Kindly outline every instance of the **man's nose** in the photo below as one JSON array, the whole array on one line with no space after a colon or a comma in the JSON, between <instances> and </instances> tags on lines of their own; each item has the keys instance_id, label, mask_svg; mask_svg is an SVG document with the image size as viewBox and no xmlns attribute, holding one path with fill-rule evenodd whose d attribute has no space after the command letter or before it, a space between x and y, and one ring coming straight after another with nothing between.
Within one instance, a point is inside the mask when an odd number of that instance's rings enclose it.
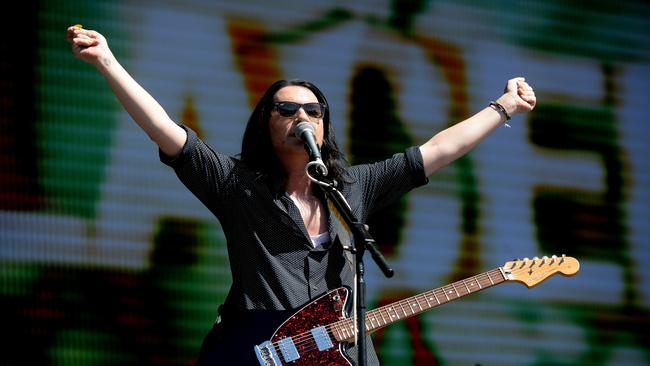
<instances>
[{"instance_id":1,"label":"man's nose","mask_svg":"<svg viewBox=\"0 0 650 366\"><path fill-rule=\"evenodd\" d=\"M298 110L296 114L297 114L297 118L301 121L310 121L309 116L304 109L305 108L301 106Z\"/></svg>"}]
</instances>

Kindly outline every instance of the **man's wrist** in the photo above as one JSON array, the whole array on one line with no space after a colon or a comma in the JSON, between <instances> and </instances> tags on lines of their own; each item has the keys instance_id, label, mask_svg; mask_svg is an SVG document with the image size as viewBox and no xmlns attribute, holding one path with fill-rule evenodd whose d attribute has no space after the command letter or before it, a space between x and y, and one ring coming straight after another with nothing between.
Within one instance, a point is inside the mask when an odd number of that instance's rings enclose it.
<instances>
[{"instance_id":1,"label":"man's wrist","mask_svg":"<svg viewBox=\"0 0 650 366\"><path fill-rule=\"evenodd\" d=\"M489 106L499 113L504 117L505 117L506 121L510 120L511 118L510 114L508 113L503 105L497 102L493 101L492 100L489 104Z\"/></svg>"},{"instance_id":2,"label":"man's wrist","mask_svg":"<svg viewBox=\"0 0 650 366\"><path fill-rule=\"evenodd\" d=\"M515 98L508 94L504 94L494 102L502 106L507 116L512 117L517 113L517 104Z\"/></svg>"}]
</instances>

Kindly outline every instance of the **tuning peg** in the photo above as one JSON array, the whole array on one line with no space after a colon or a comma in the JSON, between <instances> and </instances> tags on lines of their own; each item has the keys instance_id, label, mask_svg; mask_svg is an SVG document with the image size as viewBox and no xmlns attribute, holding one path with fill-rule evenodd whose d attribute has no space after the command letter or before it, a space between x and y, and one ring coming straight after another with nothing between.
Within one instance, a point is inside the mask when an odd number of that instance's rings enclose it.
<instances>
[{"instance_id":1,"label":"tuning peg","mask_svg":"<svg viewBox=\"0 0 650 366\"><path fill-rule=\"evenodd\" d=\"M559 263L561 264L564 263L566 255L565 257L565 254L562 254L561 259Z\"/></svg>"},{"instance_id":2,"label":"tuning peg","mask_svg":"<svg viewBox=\"0 0 650 366\"><path fill-rule=\"evenodd\" d=\"M542 263L541 263L542 265L546 263L546 261L548 258L547 256L543 256L542 259Z\"/></svg>"},{"instance_id":3,"label":"tuning peg","mask_svg":"<svg viewBox=\"0 0 650 366\"><path fill-rule=\"evenodd\" d=\"M551 260L551 264L553 264L557 258L557 257L556 255L552 255Z\"/></svg>"}]
</instances>

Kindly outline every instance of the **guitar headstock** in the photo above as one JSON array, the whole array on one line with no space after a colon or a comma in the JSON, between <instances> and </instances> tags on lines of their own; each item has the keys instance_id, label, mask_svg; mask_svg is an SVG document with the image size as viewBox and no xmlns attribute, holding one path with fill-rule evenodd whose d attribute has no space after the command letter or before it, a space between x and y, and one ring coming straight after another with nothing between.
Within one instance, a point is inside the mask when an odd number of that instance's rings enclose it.
<instances>
[{"instance_id":1,"label":"guitar headstock","mask_svg":"<svg viewBox=\"0 0 650 366\"><path fill-rule=\"evenodd\" d=\"M535 257L532 259L515 260L506 262L502 268L507 280L520 282L531 288L544 281L553 275L559 273L565 276L574 276L579 270L580 265L577 259L563 255L560 258L554 255L550 257L545 256L541 258Z\"/></svg>"}]
</instances>

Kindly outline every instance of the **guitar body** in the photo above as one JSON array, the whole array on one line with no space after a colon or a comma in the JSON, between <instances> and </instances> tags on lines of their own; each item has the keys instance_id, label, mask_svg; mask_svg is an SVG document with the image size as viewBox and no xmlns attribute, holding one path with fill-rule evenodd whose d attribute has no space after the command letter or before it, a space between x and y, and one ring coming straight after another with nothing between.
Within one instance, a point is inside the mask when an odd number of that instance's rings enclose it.
<instances>
[{"instance_id":1,"label":"guitar body","mask_svg":"<svg viewBox=\"0 0 650 366\"><path fill-rule=\"evenodd\" d=\"M350 361L344 356L343 352L345 345L339 342L335 338L325 327L330 324L346 318L347 302L350 295L349 288L341 287L327 293L306 305L282 323L272 336L270 340L255 347L258 359L262 365L320 366L325 365L352 365Z\"/></svg>"}]
</instances>

